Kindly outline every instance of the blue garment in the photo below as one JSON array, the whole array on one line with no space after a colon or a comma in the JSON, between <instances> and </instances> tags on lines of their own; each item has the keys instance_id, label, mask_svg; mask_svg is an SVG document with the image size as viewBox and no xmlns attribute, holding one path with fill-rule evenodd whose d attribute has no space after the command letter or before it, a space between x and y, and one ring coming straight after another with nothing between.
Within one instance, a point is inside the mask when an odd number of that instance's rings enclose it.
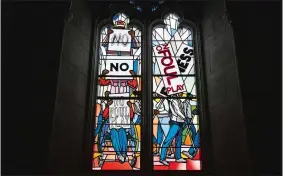
<instances>
[{"instance_id":1,"label":"blue garment","mask_svg":"<svg viewBox=\"0 0 283 176\"><path fill-rule=\"evenodd\" d=\"M133 70L137 75L138 71L138 65L139 67L138 63L139 64L137 59L133 61Z\"/></svg>"},{"instance_id":2,"label":"blue garment","mask_svg":"<svg viewBox=\"0 0 283 176\"><path fill-rule=\"evenodd\" d=\"M95 138L98 133L101 127L102 119L102 114L99 114L97 124L96 130L95 128L94 132L94 136Z\"/></svg>"},{"instance_id":3,"label":"blue garment","mask_svg":"<svg viewBox=\"0 0 283 176\"><path fill-rule=\"evenodd\" d=\"M157 138L153 136L153 143L157 144L155 143L157 143Z\"/></svg>"},{"instance_id":4,"label":"blue garment","mask_svg":"<svg viewBox=\"0 0 283 176\"><path fill-rule=\"evenodd\" d=\"M127 150L127 139L126 130L123 128L117 129L119 130L112 128L110 131L111 136L112 144L117 155L118 154L126 154Z\"/></svg>"},{"instance_id":5,"label":"blue garment","mask_svg":"<svg viewBox=\"0 0 283 176\"><path fill-rule=\"evenodd\" d=\"M157 139L154 135L153 138L153 143L157 144L161 144L162 142L162 138L163 136L161 126L159 123L157 129L158 130L157 133Z\"/></svg>"},{"instance_id":6,"label":"blue garment","mask_svg":"<svg viewBox=\"0 0 283 176\"><path fill-rule=\"evenodd\" d=\"M199 138L200 140L199 132L195 130L197 129L195 128L194 124L189 124L191 123L191 119L188 118L187 121L189 125L189 129L192 133L192 140L195 148L196 147L200 147L200 142Z\"/></svg>"},{"instance_id":7,"label":"blue garment","mask_svg":"<svg viewBox=\"0 0 283 176\"><path fill-rule=\"evenodd\" d=\"M138 124L140 124L141 120L141 119L140 115L136 114L134 114L133 120L134 124L136 124L134 125L130 125L129 133L134 139L133 138L130 142L130 146L132 146L132 150L135 151L135 148L137 144L137 138L135 130L135 126L136 125Z\"/></svg>"},{"instance_id":8,"label":"blue garment","mask_svg":"<svg viewBox=\"0 0 283 176\"><path fill-rule=\"evenodd\" d=\"M99 137L99 145L100 143L99 151L103 151L103 148L105 145L104 146L105 138L107 135L108 133L109 135L108 130L110 125L109 124L109 120L107 120L107 122L103 125L100 133L98 133Z\"/></svg>"},{"instance_id":9,"label":"blue garment","mask_svg":"<svg viewBox=\"0 0 283 176\"><path fill-rule=\"evenodd\" d=\"M167 117L159 117L158 132L157 139L158 137L157 141L158 140L157 144L161 144L163 140L163 134L166 137L167 136L170 129L170 118L169 116Z\"/></svg>"},{"instance_id":10,"label":"blue garment","mask_svg":"<svg viewBox=\"0 0 283 176\"><path fill-rule=\"evenodd\" d=\"M163 136L162 128L160 123L158 123L158 127L156 128L158 128L157 135L157 144L159 144L159 146L162 142Z\"/></svg>"},{"instance_id":11,"label":"blue garment","mask_svg":"<svg viewBox=\"0 0 283 176\"><path fill-rule=\"evenodd\" d=\"M189 124L191 123L191 119L188 118L187 120L189 125L189 129L192 133L192 140L194 145L193 146L193 147L188 150L189 154L193 156L195 156L197 152L199 147L200 147L200 136L199 131L196 131L196 129L194 125L195 124Z\"/></svg>"},{"instance_id":12,"label":"blue garment","mask_svg":"<svg viewBox=\"0 0 283 176\"><path fill-rule=\"evenodd\" d=\"M137 142L137 138L138 138L135 131L135 126L136 125L137 125L141 123L141 115L135 114L134 115L133 120L134 124L136 124L134 125L131 125L131 128L129 129L129 133L134 139L133 138L131 142L130 140L130 144L132 147L132 149L134 152L137 144L138 146Z\"/></svg>"},{"instance_id":13,"label":"blue garment","mask_svg":"<svg viewBox=\"0 0 283 176\"><path fill-rule=\"evenodd\" d=\"M181 150L182 134L184 122L180 122L170 121L171 126L168 134L165 138L165 139L161 147L162 147L161 150L160 160L163 161L166 159L166 156L168 148L172 142L175 137L176 137L176 152L175 156L177 160L181 158Z\"/></svg>"},{"instance_id":14,"label":"blue garment","mask_svg":"<svg viewBox=\"0 0 283 176\"><path fill-rule=\"evenodd\" d=\"M129 133L134 139L133 138L130 142L130 146L132 146L132 150L135 151L136 142L136 138L135 127L134 125L130 125Z\"/></svg>"},{"instance_id":15,"label":"blue garment","mask_svg":"<svg viewBox=\"0 0 283 176\"><path fill-rule=\"evenodd\" d=\"M134 124L140 124L141 122L141 116L137 114L134 114L134 116L133 120Z\"/></svg>"}]
</instances>

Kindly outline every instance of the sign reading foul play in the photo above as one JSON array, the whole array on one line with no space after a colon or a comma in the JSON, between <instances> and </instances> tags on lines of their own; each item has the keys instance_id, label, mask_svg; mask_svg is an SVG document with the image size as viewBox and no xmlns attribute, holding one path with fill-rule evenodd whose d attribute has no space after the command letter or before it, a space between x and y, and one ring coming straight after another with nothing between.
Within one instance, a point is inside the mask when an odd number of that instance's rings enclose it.
<instances>
[{"instance_id":1,"label":"sign reading foul play","mask_svg":"<svg viewBox=\"0 0 283 176\"><path fill-rule=\"evenodd\" d=\"M186 92L186 88L183 80L181 76L177 76L180 75L180 71L175 57L174 56L169 44L161 44L163 45L156 46L155 45L154 50L157 62L159 66L161 74L164 74L169 76L164 76L163 79L167 94L170 95L175 94L181 92Z\"/></svg>"}]
</instances>

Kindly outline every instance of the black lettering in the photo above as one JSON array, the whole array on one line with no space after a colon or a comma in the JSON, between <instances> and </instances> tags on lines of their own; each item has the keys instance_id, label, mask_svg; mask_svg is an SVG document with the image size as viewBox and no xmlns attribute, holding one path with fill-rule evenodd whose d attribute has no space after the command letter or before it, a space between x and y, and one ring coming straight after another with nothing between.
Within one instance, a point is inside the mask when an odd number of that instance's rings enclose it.
<instances>
[{"instance_id":1,"label":"black lettering","mask_svg":"<svg viewBox=\"0 0 283 176\"><path fill-rule=\"evenodd\" d=\"M127 71L129 69L129 65L126 63L122 63L120 66L120 70L125 71ZM123 68L123 66L126 66L126 68Z\"/></svg>"},{"instance_id":2,"label":"black lettering","mask_svg":"<svg viewBox=\"0 0 283 176\"><path fill-rule=\"evenodd\" d=\"M127 44L129 39L127 35L125 34L124 33L123 37L121 33L118 34L118 37L116 33L114 33L110 36L112 36L110 40L110 41L112 45L112 46L116 43L118 46L121 42L124 46L125 45Z\"/></svg>"},{"instance_id":3,"label":"black lettering","mask_svg":"<svg viewBox=\"0 0 283 176\"><path fill-rule=\"evenodd\" d=\"M193 49L188 49L187 47L183 49L183 51L185 54L189 54L192 58L193 54Z\"/></svg>"},{"instance_id":4,"label":"black lettering","mask_svg":"<svg viewBox=\"0 0 283 176\"><path fill-rule=\"evenodd\" d=\"M193 50L191 48L189 51L189 54L192 58L193 56Z\"/></svg>"},{"instance_id":5,"label":"black lettering","mask_svg":"<svg viewBox=\"0 0 283 176\"><path fill-rule=\"evenodd\" d=\"M121 34L119 34L119 39L115 33L114 32L112 40L109 40L113 42L111 42L113 47L114 43L118 43L116 44L119 45L119 42L121 38Z\"/></svg>"},{"instance_id":6,"label":"black lettering","mask_svg":"<svg viewBox=\"0 0 283 176\"><path fill-rule=\"evenodd\" d=\"M181 54L180 57L181 59L187 61L185 62L190 62L191 61L191 57L187 55L183 54Z\"/></svg>"},{"instance_id":7,"label":"black lettering","mask_svg":"<svg viewBox=\"0 0 283 176\"><path fill-rule=\"evenodd\" d=\"M128 37L125 33L122 38L123 45L126 45L128 41ZM127 41L124 40L125 38L126 40Z\"/></svg>"},{"instance_id":8,"label":"black lettering","mask_svg":"<svg viewBox=\"0 0 283 176\"><path fill-rule=\"evenodd\" d=\"M116 63L116 67L112 62L110 65L110 71L114 71L113 70L114 67L115 71L118 71L118 63Z\"/></svg>"},{"instance_id":9,"label":"black lettering","mask_svg":"<svg viewBox=\"0 0 283 176\"><path fill-rule=\"evenodd\" d=\"M178 68L179 66L180 72L184 73L187 68L189 64L188 62L190 62L192 58L190 57L193 57L193 50L186 47L186 48L183 49L184 54L182 54L180 55L180 59L177 60ZM185 61L187 63L185 63L181 61Z\"/></svg>"},{"instance_id":10,"label":"black lettering","mask_svg":"<svg viewBox=\"0 0 283 176\"><path fill-rule=\"evenodd\" d=\"M182 60L178 59L177 62L179 68L181 73L185 72L185 71L187 68L189 64L190 63L185 63L185 65L182 61L181 63Z\"/></svg>"},{"instance_id":11,"label":"black lettering","mask_svg":"<svg viewBox=\"0 0 283 176\"><path fill-rule=\"evenodd\" d=\"M190 52L188 48L187 47L183 49L183 51L185 54L189 54L189 52Z\"/></svg>"}]
</instances>

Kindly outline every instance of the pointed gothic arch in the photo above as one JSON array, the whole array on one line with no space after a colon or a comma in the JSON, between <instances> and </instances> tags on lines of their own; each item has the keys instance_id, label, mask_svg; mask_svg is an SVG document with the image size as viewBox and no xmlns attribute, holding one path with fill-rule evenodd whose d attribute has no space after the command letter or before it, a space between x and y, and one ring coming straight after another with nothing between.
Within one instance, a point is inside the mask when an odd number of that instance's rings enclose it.
<instances>
[{"instance_id":1,"label":"pointed gothic arch","mask_svg":"<svg viewBox=\"0 0 283 176\"><path fill-rule=\"evenodd\" d=\"M132 19L123 11L122 11L115 14L125 14L130 18L129 27L138 26L143 34L143 39L141 39L141 43L142 53L141 51L142 64L140 68L141 74L135 75L135 77L140 77L143 87L139 94L141 102L141 109L143 116L143 120L140 125L142 130L140 138L142 142L140 144L141 148L140 153L140 169L146 171L146 169L160 170L161 169L155 169L153 153L147 152L148 150L152 151L153 143L152 139L153 135L153 125L152 118L154 115L152 111L153 107L152 99L156 98L152 93L153 82L151 81L153 76L152 63L152 30L157 27L166 27L166 22L163 21L168 17L168 14L177 14L179 17L179 22L178 29L172 32L172 34L184 29L190 30L193 35L191 37L187 44L193 48L193 53L194 57L190 60L195 62L195 74L194 72L195 85L193 89L198 96L187 97L187 99L195 98L197 101L202 103L198 105L198 110L193 113L199 112L198 122L194 123L195 127L202 129L202 119L205 115L204 104L205 102L203 86L203 81L201 67L201 60L200 53L198 28L194 22L184 19L182 14L168 11L162 15L163 18L153 21L149 27L145 29L146 25L137 20ZM95 52L101 50L101 41L103 44L102 35L108 35L106 34L101 34L103 31L108 32L105 29L106 26L114 26L112 17L116 15L111 14L111 18L101 21L98 25L96 33L97 35ZM200 163L203 158L203 150L200 156L200 150L198 150L196 155L192 159L191 166L182 167L171 167L171 170L189 170L193 171L198 170L204 170ZM98 68L100 60L102 60L99 52L97 52L94 61L94 65L95 67L93 77L94 82L98 81L99 77L105 77L105 75L101 75L103 70ZM99 99L108 100L103 94L99 95L98 90L98 86L95 84L93 88L93 101L93 106L97 101ZM122 97L120 99L134 99L138 97ZM110 168L110 170L124 170L120 167L118 168ZM132 167L125 170L137 169L138 171L139 168ZM93 164L99 165L99 162L93 160ZM93 110L93 114L97 114L97 110ZM118 66L112 67L112 68L117 70ZM113 40L117 42L118 36ZM109 78L116 75L108 75ZM105 170L99 167L93 170L101 169ZM125 75L119 75L123 77L128 77ZM95 133L93 139L95 142ZM117 99L117 97L109 99ZM94 117L93 123L95 123L95 119ZM116 156L116 160L118 155L116 152ZM92 157L97 157L97 154ZM179 76L185 76L184 75L177 75ZM147 33L144 31L150 31ZM122 37L121 35L122 43L123 41ZM120 54L121 57L124 54ZM168 171L168 168L164 169Z\"/></svg>"}]
</instances>

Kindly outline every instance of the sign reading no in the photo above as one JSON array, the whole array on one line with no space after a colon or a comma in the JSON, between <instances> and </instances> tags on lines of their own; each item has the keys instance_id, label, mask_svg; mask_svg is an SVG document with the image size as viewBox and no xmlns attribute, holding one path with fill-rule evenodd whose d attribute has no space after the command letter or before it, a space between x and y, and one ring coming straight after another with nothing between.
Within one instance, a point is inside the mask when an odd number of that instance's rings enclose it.
<instances>
[{"instance_id":1,"label":"sign reading no","mask_svg":"<svg viewBox=\"0 0 283 176\"><path fill-rule=\"evenodd\" d=\"M133 70L133 56L107 56L107 59L105 60L106 68L110 72L106 75L113 76L122 76L120 75L126 76L130 76L128 77L123 77L123 79L132 79L132 76L129 71L132 70ZM111 77L111 79L121 79L121 77Z\"/></svg>"},{"instance_id":2,"label":"sign reading no","mask_svg":"<svg viewBox=\"0 0 283 176\"><path fill-rule=\"evenodd\" d=\"M108 50L113 51L128 51L129 53L131 46L131 36L128 34L129 30L125 29L112 29L113 31L114 32L109 35L109 41Z\"/></svg>"}]
</instances>

